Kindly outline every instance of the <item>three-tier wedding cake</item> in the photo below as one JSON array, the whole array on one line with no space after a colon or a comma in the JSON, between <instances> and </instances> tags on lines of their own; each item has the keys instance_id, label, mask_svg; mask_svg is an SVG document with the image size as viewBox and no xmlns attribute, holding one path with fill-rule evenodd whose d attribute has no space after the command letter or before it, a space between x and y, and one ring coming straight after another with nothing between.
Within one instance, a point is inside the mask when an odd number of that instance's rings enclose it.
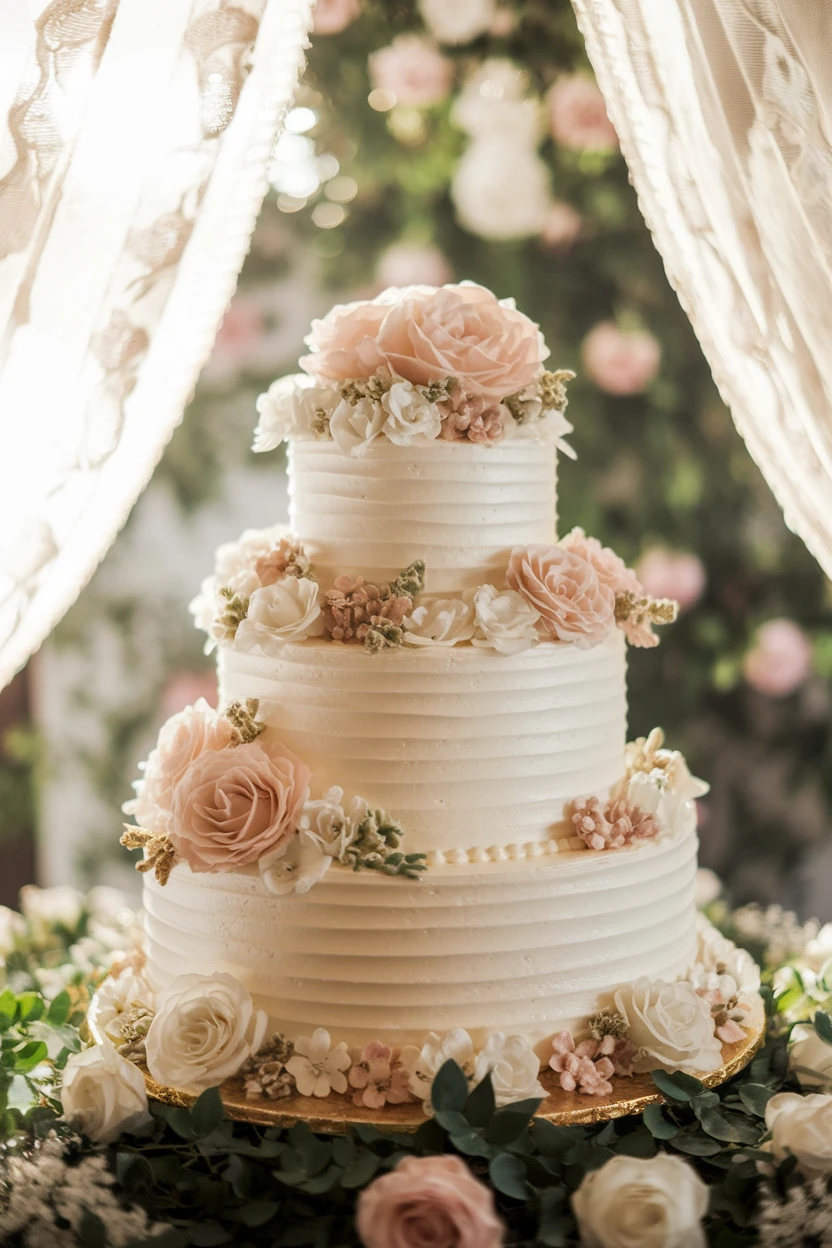
<instances>
[{"instance_id":1,"label":"three-tier wedding cake","mask_svg":"<svg viewBox=\"0 0 832 1248\"><path fill-rule=\"evenodd\" d=\"M694 901L697 843L694 799L706 790L658 733L626 745L626 647L656 645L653 625L673 620L676 604L652 599L617 555L580 530L556 537L556 459L572 429L565 418L567 373L549 371L539 329L510 302L467 283L387 291L375 300L338 307L312 327L302 374L276 382L260 401L256 451L289 441L290 521L223 546L193 608L219 658L218 711L201 702L168 721L138 783L124 842L145 851L146 964L111 985L102 1011L111 1036L138 1048L157 1080L193 1090L243 1071L254 1095L348 1093L368 1107L425 1096L443 1059L453 1055L473 1080L490 1071L501 1102L536 1093L540 1063L555 1070L563 1087L596 1093L634 1069L714 1070L724 1041L738 1038L756 972L744 956L697 919Z\"/></svg>"}]
</instances>

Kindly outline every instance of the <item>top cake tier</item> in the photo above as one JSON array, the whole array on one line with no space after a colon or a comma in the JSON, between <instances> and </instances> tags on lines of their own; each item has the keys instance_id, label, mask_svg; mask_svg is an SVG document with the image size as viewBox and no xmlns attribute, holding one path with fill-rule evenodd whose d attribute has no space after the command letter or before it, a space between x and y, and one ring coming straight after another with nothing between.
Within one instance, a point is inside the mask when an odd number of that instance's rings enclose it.
<instances>
[{"instance_id":1,"label":"top cake tier","mask_svg":"<svg viewBox=\"0 0 832 1248\"><path fill-rule=\"evenodd\" d=\"M344 454L333 442L304 439L289 444L290 518L293 531L300 538L323 584L331 584L339 574L362 575L372 581L387 582L415 559L425 560L427 594L455 593L490 580L503 584L508 556L512 546L554 542L556 534L556 449L552 444L515 440L497 446L438 441L402 447L380 438L358 455Z\"/></svg>"}]
</instances>

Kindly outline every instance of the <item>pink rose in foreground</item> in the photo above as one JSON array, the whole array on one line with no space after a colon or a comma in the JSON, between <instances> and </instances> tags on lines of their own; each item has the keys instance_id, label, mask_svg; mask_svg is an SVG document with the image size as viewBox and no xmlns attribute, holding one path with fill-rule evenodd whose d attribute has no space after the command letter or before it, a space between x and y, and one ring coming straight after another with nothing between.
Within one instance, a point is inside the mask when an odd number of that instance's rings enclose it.
<instances>
[{"instance_id":1,"label":"pink rose in foreground","mask_svg":"<svg viewBox=\"0 0 832 1248\"><path fill-rule=\"evenodd\" d=\"M338 307L321 321L314 322L307 343L312 351L299 362L311 374L336 380L368 376L381 367L416 385L453 376L468 393L500 398L516 393L532 381L547 353L537 326L515 308L512 300L499 301L490 291L471 282L434 288L418 286L386 291L374 301Z\"/></svg>"},{"instance_id":2,"label":"pink rose in foreground","mask_svg":"<svg viewBox=\"0 0 832 1248\"><path fill-rule=\"evenodd\" d=\"M657 375L661 359L661 348L655 338L645 331L624 332L611 322L601 322L585 338L582 348L582 359L587 374L600 388L613 395L626 396L642 393Z\"/></svg>"},{"instance_id":3,"label":"pink rose in foreground","mask_svg":"<svg viewBox=\"0 0 832 1248\"><path fill-rule=\"evenodd\" d=\"M546 215L541 234L542 241L546 246L556 249L566 249L580 237L584 225L583 218L567 201L557 200L552 203Z\"/></svg>"},{"instance_id":4,"label":"pink rose in foreground","mask_svg":"<svg viewBox=\"0 0 832 1248\"><path fill-rule=\"evenodd\" d=\"M200 698L197 702L171 717L161 729L156 747L151 753L145 766L143 779L136 784L137 798L124 809L135 817L139 825L159 835L166 835L171 831L174 793L181 778L193 761L202 754L226 750L232 741L233 731L230 722Z\"/></svg>"},{"instance_id":5,"label":"pink rose in foreground","mask_svg":"<svg viewBox=\"0 0 832 1248\"><path fill-rule=\"evenodd\" d=\"M699 600L705 588L706 574L701 560L691 552L677 552L656 546L646 551L639 562L637 569L638 577L646 592L656 598L669 598L678 601L680 611L687 610Z\"/></svg>"},{"instance_id":6,"label":"pink rose in foreground","mask_svg":"<svg viewBox=\"0 0 832 1248\"><path fill-rule=\"evenodd\" d=\"M614 625L615 595L610 586L602 583L588 559L564 546L531 545L527 547L516 547L512 550L507 571L507 583L536 608L541 617L540 627L554 639L565 642L574 642L579 648L590 648L602 642Z\"/></svg>"},{"instance_id":7,"label":"pink rose in foreground","mask_svg":"<svg viewBox=\"0 0 832 1248\"><path fill-rule=\"evenodd\" d=\"M276 742L264 746L258 741L203 754L194 760L178 781L174 793L171 841L183 859L195 872L221 872L252 863L284 842L295 830L307 795L311 773L308 767L284 746Z\"/></svg>"},{"instance_id":8,"label":"pink rose in foreground","mask_svg":"<svg viewBox=\"0 0 832 1248\"><path fill-rule=\"evenodd\" d=\"M607 150L615 148L618 144L616 132L608 117L603 96L594 80L582 74L560 76L549 91L547 98L550 127L553 138L565 147L582 150Z\"/></svg>"},{"instance_id":9,"label":"pink rose in foreground","mask_svg":"<svg viewBox=\"0 0 832 1248\"><path fill-rule=\"evenodd\" d=\"M448 96L452 84L454 68L453 62L442 54L432 41L416 34L403 34L394 39L391 44L378 50L370 55L368 63L370 81L374 88L390 92L401 106L420 108L438 104Z\"/></svg>"},{"instance_id":10,"label":"pink rose in foreground","mask_svg":"<svg viewBox=\"0 0 832 1248\"><path fill-rule=\"evenodd\" d=\"M743 667L745 679L757 692L772 697L782 697L792 693L806 680L812 670L812 650L810 640L797 624L785 617L768 621L758 630L754 647L746 654Z\"/></svg>"},{"instance_id":11,"label":"pink rose in foreground","mask_svg":"<svg viewBox=\"0 0 832 1248\"><path fill-rule=\"evenodd\" d=\"M382 286L404 287L417 284L439 286L449 281L452 275L447 259L438 247L428 244L400 242L390 246L381 255L377 270L377 277Z\"/></svg>"},{"instance_id":12,"label":"pink rose in foreground","mask_svg":"<svg viewBox=\"0 0 832 1248\"><path fill-rule=\"evenodd\" d=\"M359 1195L356 1222L359 1237L366 1248L499 1248L503 1245L505 1228L496 1211L492 1192L474 1178L467 1166L456 1156L405 1157L393 1171L376 1179Z\"/></svg>"},{"instance_id":13,"label":"pink rose in foreground","mask_svg":"<svg viewBox=\"0 0 832 1248\"><path fill-rule=\"evenodd\" d=\"M316 0L314 9L313 32L318 35L338 34L360 15L360 7L359 0Z\"/></svg>"},{"instance_id":14,"label":"pink rose in foreground","mask_svg":"<svg viewBox=\"0 0 832 1248\"><path fill-rule=\"evenodd\" d=\"M596 538L587 536L582 528L576 527L560 541L560 545L587 560L592 566L601 584L611 589L614 595L630 592L642 597L642 586L637 576L611 548L603 546Z\"/></svg>"}]
</instances>

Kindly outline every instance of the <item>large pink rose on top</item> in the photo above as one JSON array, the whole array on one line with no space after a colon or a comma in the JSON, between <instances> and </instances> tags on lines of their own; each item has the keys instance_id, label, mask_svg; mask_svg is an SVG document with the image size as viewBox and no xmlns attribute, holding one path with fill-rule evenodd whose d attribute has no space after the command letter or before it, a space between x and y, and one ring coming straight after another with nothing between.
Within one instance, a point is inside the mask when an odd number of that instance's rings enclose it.
<instances>
[{"instance_id":1,"label":"large pink rose on top","mask_svg":"<svg viewBox=\"0 0 832 1248\"><path fill-rule=\"evenodd\" d=\"M455 1156L405 1157L393 1171L376 1179L359 1196L356 1220L358 1234L365 1248L502 1248L505 1226L497 1214L492 1191L477 1180L462 1160Z\"/></svg>"},{"instance_id":2,"label":"large pink rose on top","mask_svg":"<svg viewBox=\"0 0 832 1248\"><path fill-rule=\"evenodd\" d=\"M540 629L556 640L574 643L581 648L590 648L602 642L614 625L615 593L609 585L602 583L589 559L563 546L532 545L527 547L515 547L512 551L507 572L507 580L510 587L520 593L540 614Z\"/></svg>"},{"instance_id":3,"label":"large pink rose on top","mask_svg":"<svg viewBox=\"0 0 832 1248\"><path fill-rule=\"evenodd\" d=\"M279 742L263 746L258 741L203 754L194 760L179 779L174 792L173 815L170 839L181 856L195 872L222 872L253 863L286 840L295 832L307 794L311 773L304 763Z\"/></svg>"},{"instance_id":4,"label":"large pink rose on top","mask_svg":"<svg viewBox=\"0 0 832 1248\"><path fill-rule=\"evenodd\" d=\"M416 385L453 376L467 393L499 399L515 393L531 382L548 353L536 324L516 309L512 300L499 301L489 290L471 283L438 287L417 286L386 291L373 302L337 308L327 317L315 324L307 341L312 353L299 362L311 374L336 379L368 376L381 367Z\"/></svg>"}]
</instances>

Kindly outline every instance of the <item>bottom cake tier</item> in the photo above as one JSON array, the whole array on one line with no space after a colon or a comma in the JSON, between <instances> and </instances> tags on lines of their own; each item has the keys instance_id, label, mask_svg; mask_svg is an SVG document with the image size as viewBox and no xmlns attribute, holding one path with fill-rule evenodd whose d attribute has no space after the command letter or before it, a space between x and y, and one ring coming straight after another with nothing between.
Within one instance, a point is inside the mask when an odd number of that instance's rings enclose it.
<instances>
[{"instance_id":1,"label":"bottom cake tier","mask_svg":"<svg viewBox=\"0 0 832 1248\"><path fill-rule=\"evenodd\" d=\"M642 977L672 981L691 972L697 950L695 887L697 836L692 829L619 852L580 851L521 861L437 867L418 883L334 869L307 894L276 897L267 892L258 873L195 874L183 862L175 866L165 887L148 877L145 886L147 976L158 993L180 974L227 972L241 981L268 1016L271 1029L293 1039L323 1026L335 1041L358 1048L374 1037L393 1045L421 1042L426 1032L465 1028L478 1046L496 1031L522 1035L539 1047L560 1029L578 1031L611 989Z\"/></svg>"}]
</instances>

